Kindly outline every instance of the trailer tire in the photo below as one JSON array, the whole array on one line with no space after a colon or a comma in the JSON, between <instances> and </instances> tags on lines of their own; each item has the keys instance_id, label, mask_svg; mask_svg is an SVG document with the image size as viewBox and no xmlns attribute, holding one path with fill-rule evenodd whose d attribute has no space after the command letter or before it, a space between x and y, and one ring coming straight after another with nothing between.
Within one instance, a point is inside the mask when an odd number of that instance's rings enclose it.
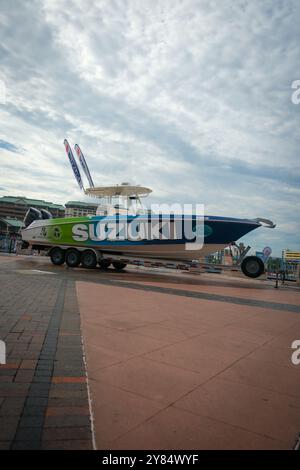
<instances>
[{"instance_id":1,"label":"trailer tire","mask_svg":"<svg viewBox=\"0 0 300 470\"><path fill-rule=\"evenodd\" d=\"M65 250L59 247L55 247L51 249L49 253L51 261L54 265L62 265L65 261Z\"/></svg>"},{"instance_id":2,"label":"trailer tire","mask_svg":"<svg viewBox=\"0 0 300 470\"><path fill-rule=\"evenodd\" d=\"M71 248L66 251L66 263L68 266L69 267L73 268L79 266L79 265L81 261L81 255L80 251L75 248Z\"/></svg>"},{"instance_id":3,"label":"trailer tire","mask_svg":"<svg viewBox=\"0 0 300 470\"><path fill-rule=\"evenodd\" d=\"M117 261L112 263L114 268L115 268L116 271L122 271L127 265L126 263Z\"/></svg>"},{"instance_id":4,"label":"trailer tire","mask_svg":"<svg viewBox=\"0 0 300 470\"><path fill-rule=\"evenodd\" d=\"M96 267L97 265L97 257L94 251L90 250L86 250L82 253L81 257L81 261L82 267L89 269L92 269Z\"/></svg>"},{"instance_id":5,"label":"trailer tire","mask_svg":"<svg viewBox=\"0 0 300 470\"><path fill-rule=\"evenodd\" d=\"M100 260L98 264L99 264L100 268L105 270L108 269L111 264L112 263L108 260Z\"/></svg>"},{"instance_id":6,"label":"trailer tire","mask_svg":"<svg viewBox=\"0 0 300 470\"><path fill-rule=\"evenodd\" d=\"M256 278L263 274L265 270L264 264L262 260L259 258L255 256L249 256L245 258L244 259L241 264L241 269L245 276L252 278Z\"/></svg>"}]
</instances>

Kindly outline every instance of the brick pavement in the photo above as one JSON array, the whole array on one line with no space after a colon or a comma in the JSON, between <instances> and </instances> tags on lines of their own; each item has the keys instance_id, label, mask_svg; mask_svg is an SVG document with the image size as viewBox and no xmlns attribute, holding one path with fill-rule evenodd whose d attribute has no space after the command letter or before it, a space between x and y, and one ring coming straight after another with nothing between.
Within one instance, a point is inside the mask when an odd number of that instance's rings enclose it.
<instances>
[{"instance_id":1,"label":"brick pavement","mask_svg":"<svg viewBox=\"0 0 300 470\"><path fill-rule=\"evenodd\" d=\"M0 449L92 449L92 440L89 405L80 329L80 318L76 298L74 282L52 276L24 275L16 272L14 261L0 257L0 282L1 287L0 310L0 339L5 341L7 349L7 363L0 366Z\"/></svg>"}]
</instances>

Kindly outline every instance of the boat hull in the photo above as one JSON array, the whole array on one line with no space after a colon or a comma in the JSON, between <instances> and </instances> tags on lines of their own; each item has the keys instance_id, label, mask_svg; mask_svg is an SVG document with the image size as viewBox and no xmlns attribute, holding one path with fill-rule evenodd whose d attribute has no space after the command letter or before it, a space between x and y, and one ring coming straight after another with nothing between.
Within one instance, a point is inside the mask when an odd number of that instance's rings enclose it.
<instances>
[{"instance_id":1,"label":"boat hull","mask_svg":"<svg viewBox=\"0 0 300 470\"><path fill-rule=\"evenodd\" d=\"M158 258L178 260L184 260L201 259L210 254L222 249L251 231L259 227L260 223L254 220L204 216L204 231L203 244L199 245L195 242L189 242L184 236L174 239L147 239L140 238L119 240L113 239L102 239L99 234L105 224L116 221L116 217L91 216L87 217L40 220L35 221L22 231L22 239L31 245L46 248L56 246L61 246L65 248L72 246L83 249L88 248L96 249L102 252L107 253L148 258ZM139 223L147 223L147 217L139 217ZM133 216L129 223L138 219ZM118 221L122 221L122 217L118 217ZM187 241L189 246L187 250Z\"/></svg>"}]
</instances>

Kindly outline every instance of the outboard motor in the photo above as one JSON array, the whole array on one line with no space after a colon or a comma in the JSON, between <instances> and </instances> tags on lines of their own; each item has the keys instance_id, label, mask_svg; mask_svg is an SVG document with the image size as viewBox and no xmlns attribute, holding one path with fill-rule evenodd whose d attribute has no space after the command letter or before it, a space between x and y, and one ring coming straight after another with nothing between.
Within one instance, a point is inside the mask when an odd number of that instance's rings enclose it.
<instances>
[{"instance_id":1,"label":"outboard motor","mask_svg":"<svg viewBox=\"0 0 300 470\"><path fill-rule=\"evenodd\" d=\"M49 211L45 209L41 209L40 211L42 216L42 219L52 219L53 217L51 213Z\"/></svg>"},{"instance_id":2,"label":"outboard motor","mask_svg":"<svg viewBox=\"0 0 300 470\"><path fill-rule=\"evenodd\" d=\"M33 221L42 219L42 216L41 211L38 210L38 209L31 207L30 207L26 213L24 220L24 225L26 229Z\"/></svg>"}]
</instances>

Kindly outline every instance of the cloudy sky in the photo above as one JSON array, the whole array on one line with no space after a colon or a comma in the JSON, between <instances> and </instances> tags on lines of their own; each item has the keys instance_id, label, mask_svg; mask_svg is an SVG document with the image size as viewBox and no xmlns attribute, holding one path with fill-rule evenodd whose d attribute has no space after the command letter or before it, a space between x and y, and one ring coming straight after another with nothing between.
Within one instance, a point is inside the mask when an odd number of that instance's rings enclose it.
<instances>
[{"instance_id":1,"label":"cloudy sky","mask_svg":"<svg viewBox=\"0 0 300 470\"><path fill-rule=\"evenodd\" d=\"M299 150L300 106L292 103L292 82L300 78L300 2L296 0L126 0L43 0L36 1L0 0L0 195L21 195L63 203L69 200L85 200L76 185L63 146L63 138L81 146L97 185L128 182L150 186L154 192L149 202L204 202L208 214L244 217L267 217L278 223L275 230L261 229L244 239L260 250L269 244L278 255L282 248L300 249L300 173Z\"/></svg>"}]
</instances>

